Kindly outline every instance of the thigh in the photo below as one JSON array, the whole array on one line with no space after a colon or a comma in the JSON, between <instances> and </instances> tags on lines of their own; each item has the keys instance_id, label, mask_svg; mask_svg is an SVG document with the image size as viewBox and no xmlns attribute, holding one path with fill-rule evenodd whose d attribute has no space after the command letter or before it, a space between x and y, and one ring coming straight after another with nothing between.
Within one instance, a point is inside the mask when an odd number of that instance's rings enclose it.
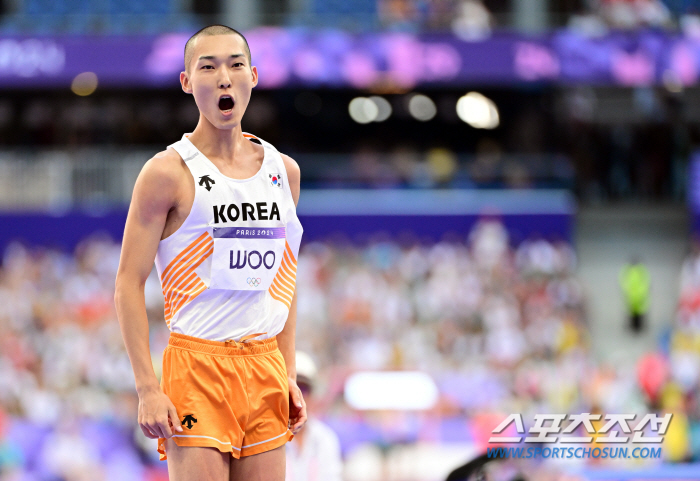
<instances>
[{"instance_id":1,"label":"thigh","mask_svg":"<svg viewBox=\"0 0 700 481\"><path fill-rule=\"evenodd\" d=\"M247 385L248 395L249 417L245 425L245 432L240 454L241 458L265 452L276 448L288 442L293 436L289 428L289 386L283 357L278 349L268 354L247 358Z\"/></svg>"},{"instance_id":2,"label":"thigh","mask_svg":"<svg viewBox=\"0 0 700 481\"><path fill-rule=\"evenodd\" d=\"M169 478L170 481L228 481L229 477L231 454L220 451L214 448L204 447L179 446L171 439L166 439L166 448Z\"/></svg>"},{"instance_id":3,"label":"thigh","mask_svg":"<svg viewBox=\"0 0 700 481\"><path fill-rule=\"evenodd\" d=\"M272 450L238 459L232 458L229 481L284 481L285 477L286 460L285 453L285 446L283 445Z\"/></svg>"}]
</instances>

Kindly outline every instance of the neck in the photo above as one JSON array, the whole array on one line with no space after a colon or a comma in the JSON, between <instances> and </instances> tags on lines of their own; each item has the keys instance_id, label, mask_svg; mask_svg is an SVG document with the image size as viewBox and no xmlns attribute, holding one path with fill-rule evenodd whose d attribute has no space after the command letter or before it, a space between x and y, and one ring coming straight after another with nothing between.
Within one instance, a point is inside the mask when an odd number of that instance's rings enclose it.
<instances>
[{"instance_id":1,"label":"neck","mask_svg":"<svg viewBox=\"0 0 700 481\"><path fill-rule=\"evenodd\" d=\"M210 158L216 158L224 160L232 160L241 155L251 145L243 135L242 128L240 123L232 129L220 129L211 124L202 114L195 129L189 138L206 157Z\"/></svg>"}]
</instances>

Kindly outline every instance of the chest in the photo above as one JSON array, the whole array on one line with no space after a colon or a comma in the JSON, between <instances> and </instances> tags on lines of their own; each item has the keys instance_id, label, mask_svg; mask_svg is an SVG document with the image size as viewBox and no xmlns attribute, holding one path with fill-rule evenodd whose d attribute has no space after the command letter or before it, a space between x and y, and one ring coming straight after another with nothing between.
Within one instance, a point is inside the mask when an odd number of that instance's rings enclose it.
<instances>
[{"instance_id":1,"label":"chest","mask_svg":"<svg viewBox=\"0 0 700 481\"><path fill-rule=\"evenodd\" d=\"M253 178L243 182L235 181L219 173L213 172L199 173L195 176L194 185L196 195L194 208L199 214L200 219L210 226L218 227L243 226L273 226L286 222L286 215L288 199L283 186L283 179L280 172L263 167Z\"/></svg>"},{"instance_id":2,"label":"chest","mask_svg":"<svg viewBox=\"0 0 700 481\"><path fill-rule=\"evenodd\" d=\"M261 152L241 157L236 163L219 161L215 158L209 158L210 162L215 165L219 172L224 176L231 179L248 179L254 177L262 167L264 160L264 156L261 150Z\"/></svg>"}]
</instances>

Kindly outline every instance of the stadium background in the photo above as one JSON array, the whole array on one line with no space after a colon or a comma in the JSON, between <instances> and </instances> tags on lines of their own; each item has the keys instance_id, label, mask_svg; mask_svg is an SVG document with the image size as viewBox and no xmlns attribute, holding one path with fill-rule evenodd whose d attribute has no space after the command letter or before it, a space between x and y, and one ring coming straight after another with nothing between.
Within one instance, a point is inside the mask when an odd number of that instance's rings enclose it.
<instances>
[{"instance_id":1,"label":"stadium background","mask_svg":"<svg viewBox=\"0 0 700 481\"><path fill-rule=\"evenodd\" d=\"M196 107L177 85L185 39L207 23L225 23L246 32L261 79L242 125L299 161L303 177L299 213L306 230L298 274L299 310L298 347L311 354L319 366L319 386L312 413L333 427L341 438L346 480L437 480L484 451L490 431L509 413L522 413L527 424L535 413L675 413L659 460L565 460L533 463L491 462L486 479L700 479L700 324L700 251L693 241L698 225L700 171L694 159L700 131L700 3L688 0L329 0L3 0L0 4L0 194L0 480L160 480L168 477L151 444L134 429L137 400L112 301L121 234L133 183L144 162L197 124ZM354 372L427 372L438 395L390 409L357 409L377 401L365 389L348 396L344 384ZM651 278L644 329L630 331L621 282L622 267L634 256L642 258ZM167 340L159 284L154 274L146 287L154 367Z\"/></svg>"}]
</instances>

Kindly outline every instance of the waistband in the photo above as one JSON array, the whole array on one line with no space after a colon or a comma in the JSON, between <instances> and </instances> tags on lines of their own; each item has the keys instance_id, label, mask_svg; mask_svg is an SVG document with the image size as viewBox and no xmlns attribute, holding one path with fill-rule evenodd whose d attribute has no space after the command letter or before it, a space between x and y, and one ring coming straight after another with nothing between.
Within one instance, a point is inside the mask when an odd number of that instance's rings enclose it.
<instances>
[{"instance_id":1,"label":"waistband","mask_svg":"<svg viewBox=\"0 0 700 481\"><path fill-rule=\"evenodd\" d=\"M217 355L234 356L256 355L269 353L275 351L278 347L276 337L261 340L245 339L241 341L232 340L223 342L208 340L171 332L168 343L170 346L187 349L199 352Z\"/></svg>"}]
</instances>

